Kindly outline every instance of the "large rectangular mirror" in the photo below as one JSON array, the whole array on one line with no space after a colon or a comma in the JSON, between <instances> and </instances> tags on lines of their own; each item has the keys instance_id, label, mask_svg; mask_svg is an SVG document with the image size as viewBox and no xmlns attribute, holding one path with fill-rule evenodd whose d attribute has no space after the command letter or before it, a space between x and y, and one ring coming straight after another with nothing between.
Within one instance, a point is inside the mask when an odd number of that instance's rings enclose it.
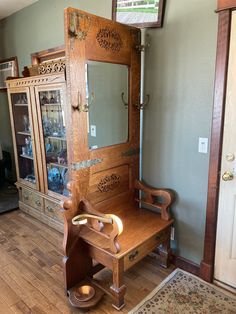
<instances>
[{"instance_id":1,"label":"large rectangular mirror","mask_svg":"<svg viewBox=\"0 0 236 314\"><path fill-rule=\"evenodd\" d=\"M88 61L86 65L86 93L87 103L89 106L88 117L89 121L88 126L88 141L89 149L94 149L113 145L128 142L128 102L129 94L128 90L129 74L128 66L124 65L92 61Z\"/></svg>"}]
</instances>

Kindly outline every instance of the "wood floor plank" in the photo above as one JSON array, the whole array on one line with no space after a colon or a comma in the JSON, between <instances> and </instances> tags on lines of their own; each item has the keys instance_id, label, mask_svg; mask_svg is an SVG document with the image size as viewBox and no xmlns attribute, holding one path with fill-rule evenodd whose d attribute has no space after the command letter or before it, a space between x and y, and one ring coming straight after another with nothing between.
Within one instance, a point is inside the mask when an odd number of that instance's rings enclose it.
<instances>
[{"instance_id":1,"label":"wood floor plank","mask_svg":"<svg viewBox=\"0 0 236 314\"><path fill-rule=\"evenodd\" d=\"M14 287L8 285L4 278L1 278L0 283L0 292L1 300L6 303L9 307L14 304L20 301L20 297L15 293Z\"/></svg>"},{"instance_id":2,"label":"wood floor plank","mask_svg":"<svg viewBox=\"0 0 236 314\"><path fill-rule=\"evenodd\" d=\"M62 247L63 235L20 211L15 211L0 216L0 313L8 314L26 314L30 313L37 314L78 314L86 313L70 306L64 290L63 281L62 258ZM119 313L123 314L126 313L138 303L165 278L171 273L174 267L166 270L158 267L153 259L147 257L130 270L126 272L124 280L127 287L127 292L125 297L126 305ZM106 295L101 302L96 308L89 311L89 314L116 314L118 313L111 305L111 299ZM111 272L105 269L96 276L100 279L108 283L111 281Z\"/></svg>"},{"instance_id":3,"label":"wood floor plank","mask_svg":"<svg viewBox=\"0 0 236 314\"><path fill-rule=\"evenodd\" d=\"M1 296L0 298L0 312L6 314L11 314L15 313L5 302L1 300Z\"/></svg>"}]
</instances>

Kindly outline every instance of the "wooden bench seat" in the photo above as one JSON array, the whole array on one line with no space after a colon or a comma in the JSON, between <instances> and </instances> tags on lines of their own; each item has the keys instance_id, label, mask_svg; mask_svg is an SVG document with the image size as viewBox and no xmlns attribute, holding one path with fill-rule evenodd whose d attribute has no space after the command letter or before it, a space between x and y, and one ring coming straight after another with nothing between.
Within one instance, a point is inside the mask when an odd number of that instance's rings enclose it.
<instances>
[{"instance_id":1,"label":"wooden bench seat","mask_svg":"<svg viewBox=\"0 0 236 314\"><path fill-rule=\"evenodd\" d=\"M161 215L146 209L142 209L138 208L137 204L129 204L125 203L127 204L122 204L112 209L112 213L118 216L122 220L123 224L123 231L121 235L119 235L117 240L120 245L120 251L117 253L112 253L109 249L109 240L90 230L85 226L83 226L80 232L80 236L88 243L102 251L119 259L132 251L149 240L156 236L162 232L167 230L173 224L173 220L166 221L161 219ZM103 231L109 233L111 229L111 225L106 225ZM105 214L111 212L111 209L103 212ZM159 244L157 239L157 245Z\"/></svg>"},{"instance_id":2,"label":"wooden bench seat","mask_svg":"<svg viewBox=\"0 0 236 314\"><path fill-rule=\"evenodd\" d=\"M91 269L87 273L92 277L96 272L100 270L99 265L111 269L113 274L113 282L108 292L113 299L113 306L120 310L124 305L124 297L126 289L123 280L123 273L148 254L158 247L162 267L168 267L170 248L170 242L171 226L174 220L170 218L169 208L174 199L174 195L172 191L164 189L157 189L151 188L139 181L135 181L135 192L132 198L118 197L113 199L112 206L109 206L109 201L96 205L92 205L87 199L82 199L76 207L75 215L72 220L73 230L68 223L71 216L72 208L76 202L71 199L64 203L64 208L68 211L67 224L70 229L75 245L70 243L70 237L67 237L67 242L73 250L73 257L77 254L79 259L86 258L83 263L83 267ZM139 204L143 203L152 207L160 209L160 213L155 212L144 208L139 208ZM138 202L135 194L139 195L142 190L142 199ZM93 259L99 264L92 268L91 262ZM73 186L69 186L73 196ZM68 250L68 256L70 256L72 251Z\"/></svg>"}]
</instances>

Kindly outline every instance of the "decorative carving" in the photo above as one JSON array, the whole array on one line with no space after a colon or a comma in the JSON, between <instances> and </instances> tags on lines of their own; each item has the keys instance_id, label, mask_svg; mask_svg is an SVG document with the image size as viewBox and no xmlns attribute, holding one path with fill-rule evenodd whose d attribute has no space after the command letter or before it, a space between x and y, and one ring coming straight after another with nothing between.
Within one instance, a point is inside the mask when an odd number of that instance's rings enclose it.
<instances>
[{"instance_id":1,"label":"decorative carving","mask_svg":"<svg viewBox=\"0 0 236 314\"><path fill-rule=\"evenodd\" d=\"M39 75L55 73L59 73L64 72L65 66L65 60L57 60L59 61L54 61L42 63L38 66L38 73Z\"/></svg>"},{"instance_id":2,"label":"decorative carving","mask_svg":"<svg viewBox=\"0 0 236 314\"><path fill-rule=\"evenodd\" d=\"M122 41L120 34L114 29L105 28L101 28L103 29L100 29L96 36L96 38L100 46L101 47L107 50L110 50L115 53L119 52L123 44Z\"/></svg>"},{"instance_id":3,"label":"decorative carving","mask_svg":"<svg viewBox=\"0 0 236 314\"><path fill-rule=\"evenodd\" d=\"M64 78L63 76L59 74L57 76L55 73L55 76L46 77L42 76L43 77L38 76L30 77L22 79L16 79L7 82L7 86L10 88L25 86L29 86L39 84L48 84L53 82L55 83L59 83L64 82Z\"/></svg>"},{"instance_id":4,"label":"decorative carving","mask_svg":"<svg viewBox=\"0 0 236 314\"><path fill-rule=\"evenodd\" d=\"M107 176L102 179L98 185L98 187L99 191L103 193L104 192L108 192L113 190L119 186L120 184L120 176L116 174L112 174L111 176Z\"/></svg>"},{"instance_id":5,"label":"decorative carving","mask_svg":"<svg viewBox=\"0 0 236 314\"><path fill-rule=\"evenodd\" d=\"M128 157L132 156L137 155L139 154L140 150L139 148L132 148L132 147L127 150L128 151L122 152L121 156L124 157Z\"/></svg>"},{"instance_id":6,"label":"decorative carving","mask_svg":"<svg viewBox=\"0 0 236 314\"><path fill-rule=\"evenodd\" d=\"M85 40L91 26L91 18L88 16L78 12L71 12L70 15L70 23L69 30L68 32L70 37L75 38L76 38L81 41Z\"/></svg>"},{"instance_id":7,"label":"decorative carving","mask_svg":"<svg viewBox=\"0 0 236 314\"><path fill-rule=\"evenodd\" d=\"M102 162L104 160L100 158L98 158L96 159L82 161L78 163L72 163L71 166L71 170L78 170L88 168Z\"/></svg>"}]
</instances>

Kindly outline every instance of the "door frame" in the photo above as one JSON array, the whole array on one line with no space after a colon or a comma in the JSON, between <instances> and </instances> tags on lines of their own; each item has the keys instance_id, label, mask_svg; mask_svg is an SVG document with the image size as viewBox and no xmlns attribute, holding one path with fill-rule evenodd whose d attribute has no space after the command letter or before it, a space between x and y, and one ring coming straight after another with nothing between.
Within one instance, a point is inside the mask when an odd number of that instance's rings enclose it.
<instances>
[{"instance_id":1,"label":"door frame","mask_svg":"<svg viewBox=\"0 0 236 314\"><path fill-rule=\"evenodd\" d=\"M209 167L208 187L206 215L206 221L204 247L204 252L203 259L200 266L200 277L206 281L212 282L214 274L215 254L217 224L218 208L221 162L222 154L223 132L224 127L225 103L227 83L228 65L229 49L231 29L231 22L232 10L236 8L236 0L218 0L218 7L217 12L219 12L218 36L217 47L215 81L213 109L212 121L211 144Z\"/></svg>"}]
</instances>

